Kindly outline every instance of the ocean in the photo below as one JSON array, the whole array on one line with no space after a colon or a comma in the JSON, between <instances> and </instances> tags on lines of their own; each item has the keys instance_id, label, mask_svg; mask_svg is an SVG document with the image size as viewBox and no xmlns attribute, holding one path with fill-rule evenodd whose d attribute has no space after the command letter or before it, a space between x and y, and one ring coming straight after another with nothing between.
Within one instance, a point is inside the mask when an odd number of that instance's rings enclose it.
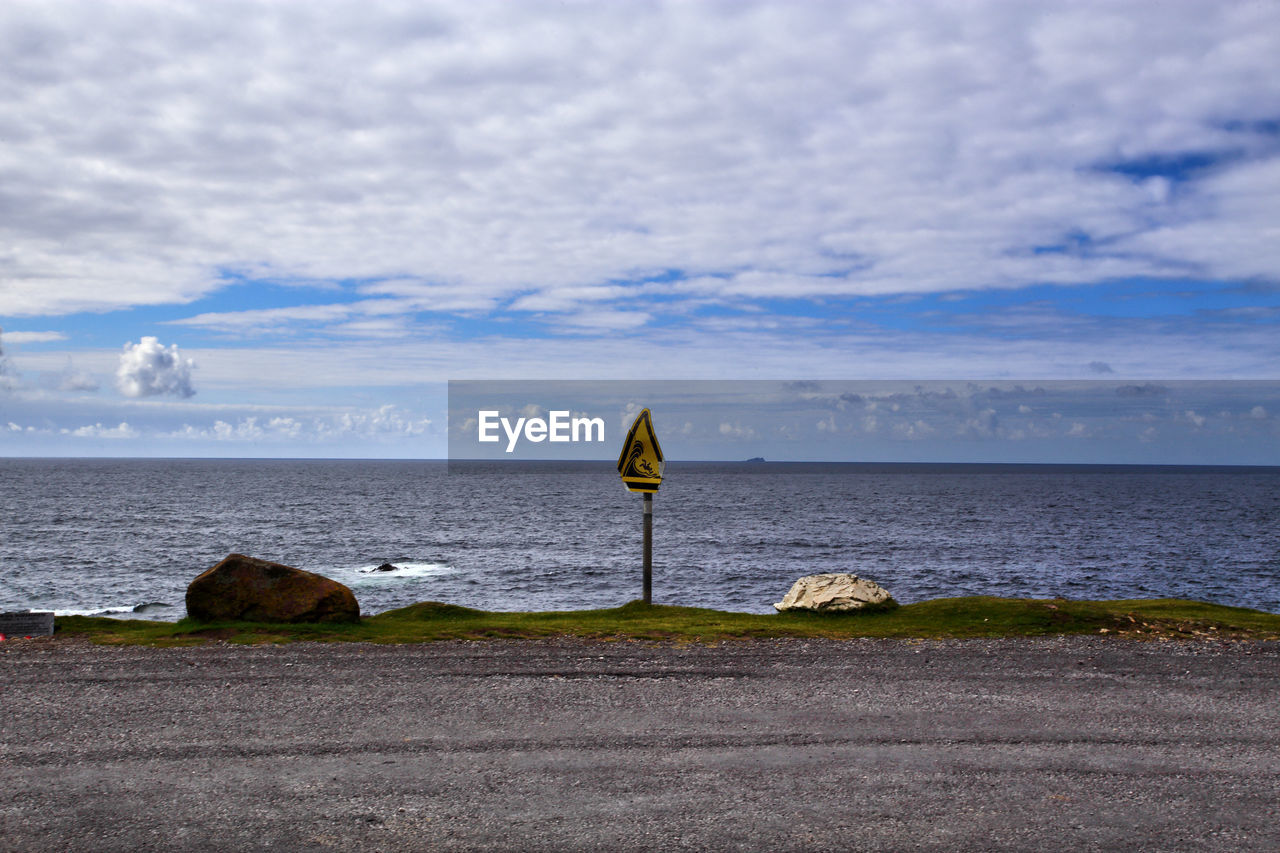
<instances>
[{"instance_id":1,"label":"ocean","mask_svg":"<svg viewBox=\"0 0 1280 853\"><path fill-rule=\"evenodd\" d=\"M323 573L350 586L367 615L429 599L490 610L556 610L618 606L641 596L641 496L624 490L612 463L274 460L0 459L0 611L34 610L172 620L185 616L184 591L191 579L232 551ZM903 603L943 596L978 595L1084 598L1185 598L1280 612L1280 468L808 463L671 463L654 504L654 602L766 614L799 576L846 571L876 580ZM393 573L370 571L386 561L398 567Z\"/></svg>"}]
</instances>

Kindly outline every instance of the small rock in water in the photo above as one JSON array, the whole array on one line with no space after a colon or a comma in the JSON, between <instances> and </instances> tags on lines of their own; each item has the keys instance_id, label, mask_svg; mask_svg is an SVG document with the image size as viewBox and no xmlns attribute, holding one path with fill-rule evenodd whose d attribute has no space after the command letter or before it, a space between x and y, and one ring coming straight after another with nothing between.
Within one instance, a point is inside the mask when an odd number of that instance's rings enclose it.
<instances>
[{"instance_id":1,"label":"small rock in water","mask_svg":"<svg viewBox=\"0 0 1280 853\"><path fill-rule=\"evenodd\" d=\"M385 572L400 571L399 567L394 565L389 562L385 562L371 570L374 572Z\"/></svg>"},{"instance_id":2,"label":"small rock in water","mask_svg":"<svg viewBox=\"0 0 1280 853\"><path fill-rule=\"evenodd\" d=\"M804 610L818 612L840 612L870 609L877 610L896 607L896 603L889 592L872 581L850 574L831 573L802 577L795 582L782 601L773 604L778 611Z\"/></svg>"}]
</instances>

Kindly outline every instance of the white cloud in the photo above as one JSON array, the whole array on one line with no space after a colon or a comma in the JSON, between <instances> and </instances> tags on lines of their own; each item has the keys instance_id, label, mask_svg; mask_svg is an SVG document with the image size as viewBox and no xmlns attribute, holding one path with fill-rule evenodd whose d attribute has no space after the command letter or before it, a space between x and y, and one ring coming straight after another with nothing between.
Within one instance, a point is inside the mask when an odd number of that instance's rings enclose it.
<instances>
[{"instance_id":1,"label":"white cloud","mask_svg":"<svg viewBox=\"0 0 1280 853\"><path fill-rule=\"evenodd\" d=\"M82 438L125 439L131 439L139 437L140 433L126 422L121 422L117 427L104 427L102 423L77 428L73 430L63 430L63 432L72 436Z\"/></svg>"},{"instance_id":2,"label":"white cloud","mask_svg":"<svg viewBox=\"0 0 1280 853\"><path fill-rule=\"evenodd\" d=\"M386 298L361 300L347 303L315 304L277 308L205 313L166 322L166 324L196 327L238 336L291 335L320 329L344 336L376 338L404 336L411 329L403 314L438 307L419 300Z\"/></svg>"},{"instance_id":3,"label":"white cloud","mask_svg":"<svg viewBox=\"0 0 1280 853\"><path fill-rule=\"evenodd\" d=\"M894 426L893 431L896 436L910 440L918 440L926 438L934 434L937 430L920 418L915 421L907 423L899 423Z\"/></svg>"},{"instance_id":4,"label":"white cloud","mask_svg":"<svg viewBox=\"0 0 1280 853\"><path fill-rule=\"evenodd\" d=\"M1198 429L1204 426L1206 419L1204 416L1198 414L1193 410L1186 410L1183 414L1184 419Z\"/></svg>"},{"instance_id":5,"label":"white cloud","mask_svg":"<svg viewBox=\"0 0 1280 853\"><path fill-rule=\"evenodd\" d=\"M276 417L268 420L267 425L267 429L276 434L286 438L292 439L297 438L301 435L303 428L302 423L295 419L290 417Z\"/></svg>"},{"instance_id":6,"label":"white cloud","mask_svg":"<svg viewBox=\"0 0 1280 853\"><path fill-rule=\"evenodd\" d=\"M411 413L388 403L370 411L350 411L306 417L285 416L263 417L252 415L232 420L215 419L210 425L202 426L185 423L178 429L160 434L159 438L224 442L295 442L320 443L347 440L414 437L424 434L432 423L431 419Z\"/></svg>"},{"instance_id":7,"label":"white cloud","mask_svg":"<svg viewBox=\"0 0 1280 853\"><path fill-rule=\"evenodd\" d=\"M3 332L4 339L10 343L16 344L53 342L66 340L67 336L61 332L51 331L31 331L27 332Z\"/></svg>"},{"instance_id":8,"label":"white cloud","mask_svg":"<svg viewBox=\"0 0 1280 853\"><path fill-rule=\"evenodd\" d=\"M996 411L990 408L986 408L963 421L958 430L960 435L987 438L996 436L999 432L999 421Z\"/></svg>"},{"instance_id":9,"label":"white cloud","mask_svg":"<svg viewBox=\"0 0 1280 853\"><path fill-rule=\"evenodd\" d=\"M406 338L414 334L415 330L407 318L395 317L391 318L360 320L337 324L329 327L328 331L333 334L351 338L368 339L401 339Z\"/></svg>"},{"instance_id":10,"label":"white cloud","mask_svg":"<svg viewBox=\"0 0 1280 853\"><path fill-rule=\"evenodd\" d=\"M738 440L755 438L756 433L754 428L737 423L721 422L718 429L721 436Z\"/></svg>"},{"instance_id":11,"label":"white cloud","mask_svg":"<svg viewBox=\"0 0 1280 853\"><path fill-rule=\"evenodd\" d=\"M125 343L116 374L117 386L121 393L132 398L164 395L187 398L194 395L195 391L191 383L191 372L196 365L192 359L183 357L175 344L166 349L155 337L145 336L137 344Z\"/></svg>"},{"instance_id":12,"label":"white cloud","mask_svg":"<svg viewBox=\"0 0 1280 853\"><path fill-rule=\"evenodd\" d=\"M250 417L241 421L235 426L221 420L215 421L212 431L215 440L257 440L263 437L263 430L258 426L256 417Z\"/></svg>"},{"instance_id":13,"label":"white cloud","mask_svg":"<svg viewBox=\"0 0 1280 853\"><path fill-rule=\"evenodd\" d=\"M169 325L195 326L217 331L239 333L249 332L264 333L279 333L296 325L344 320L356 312L354 306L347 304L325 304L269 309L260 309L226 312L207 312L187 318L169 321Z\"/></svg>"},{"instance_id":14,"label":"white cloud","mask_svg":"<svg viewBox=\"0 0 1280 853\"><path fill-rule=\"evenodd\" d=\"M1274 218L1280 163L1270 138L1250 125L1280 115L1280 6L1208 1L1174 8L1148 3L782 3L770 2L560 5L551 3L171 5L69 2L0 5L0 55L5 56L0 177L12 215L0 217L0 272L7 284L0 312L13 317L192 301L240 277L347 283L366 295L413 299L430 311L563 311L566 328L613 328L657 315L620 283L680 269L698 281L674 297L741 304L757 299L1085 283L1136 276L1274 278L1280 259ZM1190 152L1231 152L1234 159L1192 181L1129 177L1097 166ZM325 320L223 314L190 320L257 330ZM1088 250L1050 250L1078 231L1092 238Z\"/></svg>"},{"instance_id":15,"label":"white cloud","mask_svg":"<svg viewBox=\"0 0 1280 853\"><path fill-rule=\"evenodd\" d=\"M179 429L160 435L161 438L204 440L223 442L230 441L257 441L267 437L276 438L281 437L281 433L270 427L266 429L259 425L259 418L255 416L248 416L233 423L216 418L209 427L201 427L185 424ZM275 423L278 419L272 419L270 423Z\"/></svg>"},{"instance_id":16,"label":"white cloud","mask_svg":"<svg viewBox=\"0 0 1280 853\"><path fill-rule=\"evenodd\" d=\"M648 323L651 318L650 313L639 311L604 310L587 310L557 317L557 321L563 331L576 332L623 331L637 328Z\"/></svg>"},{"instance_id":17,"label":"white cloud","mask_svg":"<svg viewBox=\"0 0 1280 853\"><path fill-rule=\"evenodd\" d=\"M341 435L354 434L369 437L397 437L417 436L424 434L431 425L431 419L413 414L388 403L371 412L363 413L346 413L337 418L331 428L324 423L318 424L318 431L323 436L331 432Z\"/></svg>"}]
</instances>

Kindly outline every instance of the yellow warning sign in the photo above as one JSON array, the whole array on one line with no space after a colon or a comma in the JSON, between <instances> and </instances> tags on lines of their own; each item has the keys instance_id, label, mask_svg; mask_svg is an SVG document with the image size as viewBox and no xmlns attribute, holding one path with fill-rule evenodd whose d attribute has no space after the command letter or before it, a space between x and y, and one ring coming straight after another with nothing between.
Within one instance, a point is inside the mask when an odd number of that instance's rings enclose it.
<instances>
[{"instance_id":1,"label":"yellow warning sign","mask_svg":"<svg viewBox=\"0 0 1280 853\"><path fill-rule=\"evenodd\" d=\"M637 416L628 433L618 460L617 467L625 486L631 491L653 493L658 491L665 467L662 452L652 425L650 411L646 408Z\"/></svg>"}]
</instances>

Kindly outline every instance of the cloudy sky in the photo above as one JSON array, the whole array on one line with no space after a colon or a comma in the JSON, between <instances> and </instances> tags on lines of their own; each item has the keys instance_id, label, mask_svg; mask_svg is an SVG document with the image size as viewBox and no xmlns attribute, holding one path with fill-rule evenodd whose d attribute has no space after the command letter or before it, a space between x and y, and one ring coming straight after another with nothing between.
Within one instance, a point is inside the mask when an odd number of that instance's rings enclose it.
<instances>
[{"instance_id":1,"label":"cloudy sky","mask_svg":"<svg viewBox=\"0 0 1280 853\"><path fill-rule=\"evenodd\" d=\"M1270 2L779 2L123 3L8 0L0 19L0 455L444 456L446 379L709 379L1276 380L1280 371L1280 4ZM1271 424L1279 412L1256 400L1235 415Z\"/></svg>"},{"instance_id":2,"label":"cloudy sky","mask_svg":"<svg viewBox=\"0 0 1280 853\"><path fill-rule=\"evenodd\" d=\"M617 459L644 400L664 454L669 461L765 459L769 461L940 462L1280 465L1280 380L1181 380L1165 382L1080 379L1023 381L889 380L517 380L449 381L449 460Z\"/></svg>"}]
</instances>

